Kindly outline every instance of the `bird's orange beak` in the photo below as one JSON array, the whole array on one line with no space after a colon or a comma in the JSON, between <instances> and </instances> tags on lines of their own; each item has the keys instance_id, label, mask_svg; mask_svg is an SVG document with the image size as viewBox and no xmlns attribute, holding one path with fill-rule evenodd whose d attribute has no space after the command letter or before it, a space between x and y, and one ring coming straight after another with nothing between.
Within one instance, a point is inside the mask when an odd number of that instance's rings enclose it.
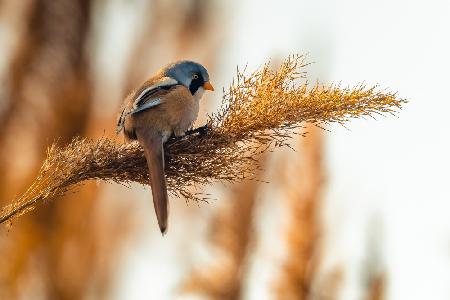
<instances>
[{"instance_id":1,"label":"bird's orange beak","mask_svg":"<svg viewBox=\"0 0 450 300\"><path fill-rule=\"evenodd\" d=\"M208 81L209 82L205 82L203 86L204 89L207 90L214 91L214 88L210 82Z\"/></svg>"}]
</instances>

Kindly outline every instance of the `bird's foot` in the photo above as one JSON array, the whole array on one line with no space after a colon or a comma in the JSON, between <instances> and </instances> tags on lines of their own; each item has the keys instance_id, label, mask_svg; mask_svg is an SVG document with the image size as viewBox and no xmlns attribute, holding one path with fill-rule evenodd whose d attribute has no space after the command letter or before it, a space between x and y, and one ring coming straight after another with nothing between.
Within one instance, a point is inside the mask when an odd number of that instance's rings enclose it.
<instances>
[{"instance_id":1,"label":"bird's foot","mask_svg":"<svg viewBox=\"0 0 450 300\"><path fill-rule=\"evenodd\" d=\"M173 132L169 138L168 137L168 142L175 142L180 140L185 136L176 136Z\"/></svg>"},{"instance_id":2,"label":"bird's foot","mask_svg":"<svg viewBox=\"0 0 450 300\"><path fill-rule=\"evenodd\" d=\"M203 136L207 135L208 127L208 126L206 123L205 125L191 130L186 131L184 135L176 136L173 132L172 134L169 138L168 141L172 142L176 142L188 136L198 133L200 135L198 136Z\"/></svg>"},{"instance_id":3,"label":"bird's foot","mask_svg":"<svg viewBox=\"0 0 450 300\"><path fill-rule=\"evenodd\" d=\"M185 133L185 136L188 136L197 133L201 136L205 136L207 134L208 128L208 124L204 124L206 125L199 127L195 129L189 130Z\"/></svg>"}]
</instances>

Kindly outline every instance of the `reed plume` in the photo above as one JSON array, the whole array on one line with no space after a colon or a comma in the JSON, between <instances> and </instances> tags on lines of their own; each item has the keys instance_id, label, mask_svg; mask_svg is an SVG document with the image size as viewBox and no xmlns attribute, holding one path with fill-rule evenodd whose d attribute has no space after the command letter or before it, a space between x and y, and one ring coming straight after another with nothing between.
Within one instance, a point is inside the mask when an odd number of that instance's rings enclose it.
<instances>
[{"instance_id":1,"label":"reed plume","mask_svg":"<svg viewBox=\"0 0 450 300\"><path fill-rule=\"evenodd\" d=\"M166 173L169 191L175 196L182 196L189 200L205 200L204 195L193 192L188 187L208 184L217 181L236 182L253 177L259 168L258 157L261 153L279 146L288 145L288 141L301 125L306 122L321 126L328 123L346 123L349 119L388 113L393 114L407 102L394 93L380 89L376 86L369 87L364 84L359 84L352 88L343 88L338 85L311 85L305 80L307 63L304 55L295 55L287 58L277 70L272 70L269 62L251 74L239 70L229 89L224 91L221 107L218 112L209 116L207 134L203 136L194 135L168 142L165 146L166 160ZM37 204L63 194L84 181L96 179L124 184L135 182L146 184L150 181L142 148L137 143L121 144L106 138L95 141L84 138L76 138L63 148L53 145L48 150L47 157L33 185L20 197L1 211L0 224L34 208Z\"/></svg>"}]
</instances>

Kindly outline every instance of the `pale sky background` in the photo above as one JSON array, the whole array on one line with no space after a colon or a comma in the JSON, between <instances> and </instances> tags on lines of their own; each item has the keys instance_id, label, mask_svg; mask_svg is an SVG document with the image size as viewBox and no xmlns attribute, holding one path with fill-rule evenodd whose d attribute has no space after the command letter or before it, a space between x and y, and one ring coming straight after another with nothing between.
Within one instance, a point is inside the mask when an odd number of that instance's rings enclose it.
<instances>
[{"instance_id":1,"label":"pale sky background","mask_svg":"<svg viewBox=\"0 0 450 300\"><path fill-rule=\"evenodd\" d=\"M324 214L326 253L321 272L345 265L346 269L340 299L362 299L362 268L369 257L378 261L375 267L387 271L387 299L450 299L450 202L449 191L450 149L448 120L450 105L448 93L450 62L450 1L360 1L356 0L338 1L253 0L247 1L224 1L215 7L223 12L228 36L220 48L218 74L211 74L218 91L229 84L237 65L249 64L249 69L259 66L269 58L281 58L293 53L309 52L309 59L315 62L310 68L310 80L319 79L324 82L339 82L344 86L365 82L369 85L377 84L398 92L399 96L410 100L399 116L353 121L345 128L333 124L326 135L326 163L328 175ZM185 258L196 261L212 260L213 255L201 246L211 208L221 202L198 208L186 207L182 200L172 205L171 220L177 220L164 240L154 233L153 209L148 199L148 190L137 189L141 195L138 214L145 214L149 220L140 236L130 241L121 265L123 269L116 285L116 299L170 299L176 296L181 266L189 269ZM272 299L266 281L270 279L280 250L270 246L279 238L283 211L273 202L264 202L257 212L266 220L256 226L267 233L258 243L250 268L252 276L243 293L247 299ZM145 1L133 1L136 6L124 5L125 1L113 0L107 13L119 31L109 38L104 64L118 69L126 49L122 38L132 33L134 18ZM264 189L264 197L277 195L268 185ZM185 226L190 226L191 236L186 236ZM194 297L179 296L184 299L202 299Z\"/></svg>"}]
</instances>

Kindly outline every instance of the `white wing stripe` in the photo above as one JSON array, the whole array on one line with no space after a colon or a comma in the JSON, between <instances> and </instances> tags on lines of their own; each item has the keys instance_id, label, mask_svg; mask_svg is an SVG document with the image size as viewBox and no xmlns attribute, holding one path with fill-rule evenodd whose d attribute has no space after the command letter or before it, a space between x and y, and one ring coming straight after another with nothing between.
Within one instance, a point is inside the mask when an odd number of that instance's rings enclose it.
<instances>
[{"instance_id":1,"label":"white wing stripe","mask_svg":"<svg viewBox=\"0 0 450 300\"><path fill-rule=\"evenodd\" d=\"M170 78L165 79L143 90L135 100L134 105L135 108L138 102L139 103L142 99L143 96L149 91L160 87L174 85L179 83L174 79Z\"/></svg>"},{"instance_id":2,"label":"white wing stripe","mask_svg":"<svg viewBox=\"0 0 450 300\"><path fill-rule=\"evenodd\" d=\"M162 103L162 100L159 98L155 98L138 107L131 111L130 112L129 114L133 114L150 108L154 107Z\"/></svg>"}]
</instances>

